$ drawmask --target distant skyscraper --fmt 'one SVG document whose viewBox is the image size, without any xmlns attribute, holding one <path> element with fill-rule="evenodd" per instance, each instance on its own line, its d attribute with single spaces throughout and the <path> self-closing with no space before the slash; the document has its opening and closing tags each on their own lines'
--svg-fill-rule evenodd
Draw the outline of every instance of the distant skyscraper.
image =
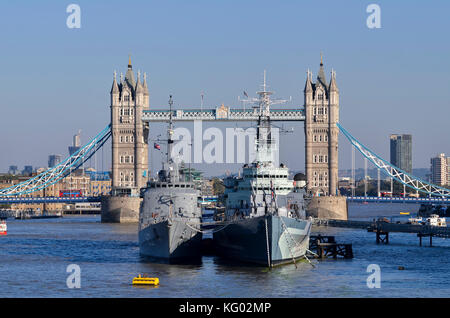
<svg viewBox="0 0 450 318">
<path fill-rule="evenodd" d="M 449 173 L 449 169 L 450 157 L 445 157 L 445 153 L 440 153 L 437 157 L 433 158 L 431 158 L 431 182 L 438 185 L 445 185 L 449 184 L 448 179 Z"/>
<path fill-rule="evenodd" d="M 48 167 L 50 168 L 55 166 L 59 164 L 60 163 L 62 159 L 61 155 L 49 155 L 48 163 Z"/>
<path fill-rule="evenodd" d="M 33 167 L 31 166 L 24 166 L 24 171 L 23 169 L 22 174 L 27 175 L 31 175 L 33 171 Z"/>
<path fill-rule="evenodd" d="M 9 166 L 8 174 L 15 175 L 19 174 L 19 171 L 18 166 L 14 165 L 10 165 L 12 166 Z"/>
<path fill-rule="evenodd" d="M 396 135 L 390 135 L 390 163 L 405 171 L 405 172 L 412 173 L 412 135 L 404 134 L 400 135 L 394 134 Z"/>
<path fill-rule="evenodd" d="M 81 131 L 79 131 L 78 134 L 74 135 L 73 138 L 73 145 L 68 147 L 70 156 L 74 154 L 74 153 L 80 149 L 81 145 L 80 136 L 81 138 Z"/>
</svg>

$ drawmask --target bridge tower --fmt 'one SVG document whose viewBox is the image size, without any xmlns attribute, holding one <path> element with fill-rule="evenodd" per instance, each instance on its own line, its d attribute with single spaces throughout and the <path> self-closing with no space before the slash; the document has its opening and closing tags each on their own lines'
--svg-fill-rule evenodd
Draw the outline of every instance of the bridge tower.
<svg viewBox="0 0 450 318">
<path fill-rule="evenodd" d="M 308 205 L 307 210 L 307 214 L 314 217 L 326 219 L 342 219 L 346 220 L 348 217 L 348 208 L 346 198 L 338 195 L 338 141 L 339 129 L 336 124 L 339 120 L 339 92 L 336 81 L 336 75 L 334 71 L 331 72 L 331 81 L 327 83 L 325 75 L 322 56 L 321 59 L 320 68 L 315 84 L 312 79 L 312 74 L 308 71 L 304 92 L 305 120 L 305 160 L 307 184 L 307 192 L 314 196 Z"/>
<path fill-rule="evenodd" d="M 146 74 L 144 74 L 143 82 L 141 82 L 141 75 L 138 71 L 136 82 L 130 59 L 124 79 L 121 73 L 120 79 L 120 83 L 117 82 L 115 73 L 110 94 L 111 96 L 111 120 L 112 142 L 112 195 L 128 195 L 135 196 L 139 194 L 139 189 L 145 186 L 148 178 L 148 124 L 141 121 L 143 110 L 149 110 L 149 95 L 147 83 Z"/>
<path fill-rule="evenodd" d="M 321 59 L 320 68 L 315 84 L 312 79 L 312 73 L 308 70 L 304 93 L 305 117 L 305 157 L 307 184 L 307 191 L 315 196 L 320 195 L 336 196 L 338 192 L 337 186 L 338 180 L 338 138 L 339 130 L 336 124 L 339 120 L 339 91 L 336 82 L 336 75 L 334 71 L 331 72 L 331 81 L 327 83 L 325 75 L 322 56 Z"/>
<path fill-rule="evenodd" d="M 149 124 L 142 121 L 143 110 L 149 110 L 149 94 L 145 72 L 141 83 L 141 73 L 137 72 L 137 82 L 132 68 L 131 59 L 129 59 L 128 68 L 124 78 L 122 73 L 118 84 L 115 73 L 110 93 L 111 101 L 112 162 L 112 177 L 111 196 L 102 198 L 102 207 L 101 216 L 102 222 L 137 222 L 139 215 L 139 207 L 142 199 L 139 197 L 140 189 L 145 186 L 148 178 L 148 138 Z"/>
</svg>

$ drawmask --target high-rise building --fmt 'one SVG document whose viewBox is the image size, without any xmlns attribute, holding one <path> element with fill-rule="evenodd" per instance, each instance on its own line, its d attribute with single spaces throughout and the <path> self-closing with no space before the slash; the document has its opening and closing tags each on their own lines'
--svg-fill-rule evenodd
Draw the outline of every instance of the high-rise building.
<svg viewBox="0 0 450 318">
<path fill-rule="evenodd" d="M 69 151 L 69 155 L 72 156 L 75 152 L 79 150 L 81 146 L 81 131 L 79 131 L 78 134 L 74 135 L 73 138 L 73 145 L 68 147 Z"/>
<path fill-rule="evenodd" d="M 394 134 L 390 136 L 390 163 L 394 165 L 404 171 L 408 173 L 412 173 L 412 135 L 406 134 Z"/>
<path fill-rule="evenodd" d="M 305 134 L 305 153 L 307 188 L 308 193 L 315 195 L 331 195 L 333 196 L 337 194 L 338 170 L 338 140 L 339 130 L 336 124 L 339 120 L 339 91 L 337 87 L 335 72 L 331 71 L 331 79 L 328 85 L 326 81 L 322 58 L 316 83 L 312 82 L 312 74 L 308 71 L 304 92 L 305 117 L 306 117 L 304 126 Z"/>
<path fill-rule="evenodd" d="M 23 175 L 27 175 L 30 176 L 33 172 L 33 167 L 29 165 L 25 166 L 24 165 L 24 170 L 22 172 Z"/>
<path fill-rule="evenodd" d="M 19 171 L 18 166 L 14 165 L 10 165 L 12 166 L 9 166 L 8 174 L 15 175 L 19 174 Z"/>
<path fill-rule="evenodd" d="M 446 185 L 450 185 L 450 157 L 447 157 L 446 160 L 447 173 L 446 178 L 446 183 L 447 181 Z"/>
<path fill-rule="evenodd" d="M 440 153 L 437 157 L 433 158 L 431 158 L 431 183 L 438 185 L 446 185 L 450 184 L 449 181 L 449 169 L 450 157 L 445 157 L 445 153 Z"/>
<path fill-rule="evenodd" d="M 55 154 L 53 155 L 49 155 L 48 163 L 48 167 L 50 168 L 55 166 L 59 164 L 61 161 L 63 156 Z"/>
</svg>

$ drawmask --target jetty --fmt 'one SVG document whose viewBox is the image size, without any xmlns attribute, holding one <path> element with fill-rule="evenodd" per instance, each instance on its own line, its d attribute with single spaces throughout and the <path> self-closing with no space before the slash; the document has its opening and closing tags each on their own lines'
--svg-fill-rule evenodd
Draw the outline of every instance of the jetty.
<svg viewBox="0 0 450 318">
<path fill-rule="evenodd" d="M 383 243 L 385 244 L 389 244 L 389 233 L 409 233 L 416 234 L 419 239 L 420 246 L 422 246 L 422 237 L 429 237 L 430 242 L 430 246 L 432 246 L 432 237 L 450 238 L 450 228 L 446 227 L 427 225 L 403 223 L 392 223 L 384 220 L 368 221 L 342 220 L 326 219 L 313 219 L 313 224 L 317 226 L 323 226 L 347 228 L 363 229 L 376 234 L 376 240 L 377 244 Z"/>
</svg>

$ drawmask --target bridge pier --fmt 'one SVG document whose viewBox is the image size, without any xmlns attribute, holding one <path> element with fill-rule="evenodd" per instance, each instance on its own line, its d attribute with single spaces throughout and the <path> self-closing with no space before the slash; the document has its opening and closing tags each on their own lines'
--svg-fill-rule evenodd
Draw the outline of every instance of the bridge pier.
<svg viewBox="0 0 450 318">
<path fill-rule="evenodd" d="M 122 196 L 103 196 L 101 200 L 101 223 L 134 223 L 139 221 L 139 209 L 142 199 L 138 197 Z"/>
<path fill-rule="evenodd" d="M 311 216 L 315 218 L 323 219 L 348 220 L 348 211 L 347 198 L 343 196 L 318 196 L 312 198 L 306 209 L 307 216 Z"/>
</svg>

